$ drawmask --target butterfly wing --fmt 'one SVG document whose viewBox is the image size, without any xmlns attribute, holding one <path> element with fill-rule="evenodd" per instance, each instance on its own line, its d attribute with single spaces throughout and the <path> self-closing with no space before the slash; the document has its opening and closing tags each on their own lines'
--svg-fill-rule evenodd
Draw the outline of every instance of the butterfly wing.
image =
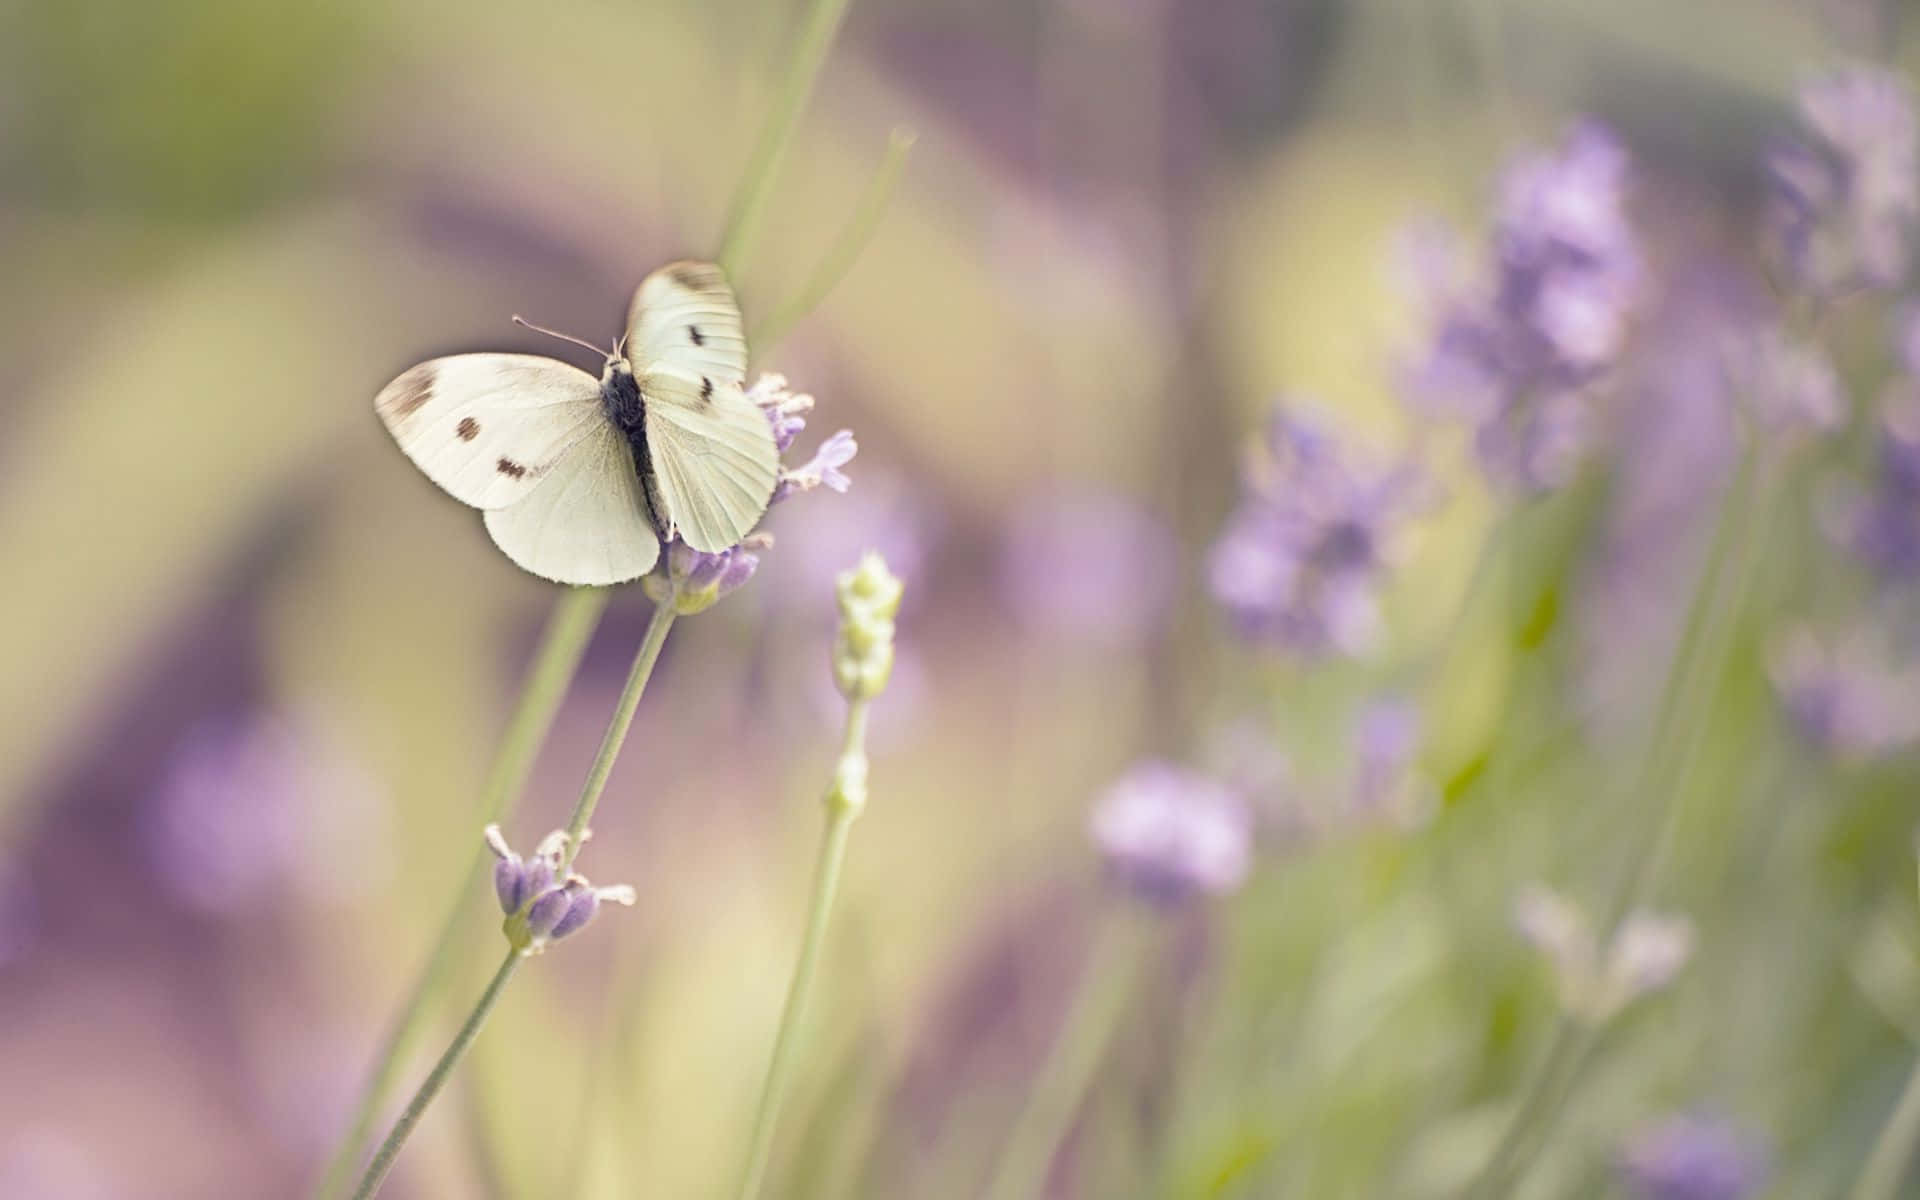
<svg viewBox="0 0 1920 1200">
<path fill-rule="evenodd" d="M 745 388 L 747 356 L 742 318 L 735 296 L 720 267 L 710 263 L 682 260 L 649 273 L 636 290 L 629 310 L 626 352 L 638 375 L 661 365 Z"/>
<path fill-rule="evenodd" d="M 739 543 L 754 527 L 766 510 L 778 477 L 779 457 L 767 417 L 738 386 L 660 366 L 646 374 L 640 386 L 645 400 L 647 445 L 661 503 L 663 528 L 676 530 L 691 548 L 715 554 Z"/>
<path fill-rule="evenodd" d="M 598 381 L 584 371 L 545 357 L 509 354 L 468 354 L 435 359 L 415 366 L 392 381 L 376 396 L 375 410 L 403 451 L 432 481 L 464 503 L 484 510 L 515 504 L 530 494 L 569 449 L 596 428 L 606 428 Z"/>
<path fill-rule="evenodd" d="M 484 523 L 497 546 L 523 569 L 558 583 L 604 587 L 639 577 L 654 568 L 660 546 L 648 514 L 641 483 L 628 442 L 609 422 L 602 421 L 570 447 L 526 496 L 510 506 L 485 512 Z"/>
</svg>

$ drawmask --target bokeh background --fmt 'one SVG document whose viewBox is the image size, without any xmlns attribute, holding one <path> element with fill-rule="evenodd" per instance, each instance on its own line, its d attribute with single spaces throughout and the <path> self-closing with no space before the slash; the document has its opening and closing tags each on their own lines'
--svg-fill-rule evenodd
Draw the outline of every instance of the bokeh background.
<svg viewBox="0 0 1920 1200">
<path fill-rule="evenodd" d="M 1569 1001 L 1550 960 L 1515 927 L 1515 899 L 1544 884 L 1600 919 L 1627 863 L 1650 862 L 1640 899 L 1691 921 L 1691 961 L 1608 1026 L 1524 1178 L 1527 1196 L 1625 1196 L 1672 1113 L 1757 1196 L 1843 1195 L 1896 1102 L 1920 1031 L 1913 599 L 1846 535 L 1847 515 L 1880 494 L 1904 275 L 1819 306 L 1779 291 L 1766 240 L 1770 147 L 1804 129 L 1794 89 L 1837 62 L 1911 63 L 1917 24 L 1870 0 L 858 0 L 827 65 L 753 252 L 736 279 L 751 324 L 792 298 L 853 214 L 896 126 L 919 139 L 870 244 L 831 296 L 755 359 L 819 400 L 809 438 L 854 429 L 853 490 L 802 496 L 772 514 L 776 544 L 747 588 L 676 628 L 598 816 L 587 868 L 642 897 L 526 969 L 399 1164 L 394 1197 L 715 1196 L 731 1186 L 790 970 L 841 708 L 828 673 L 833 574 L 877 546 L 907 583 L 898 671 L 875 716 L 873 777 L 767 1194 L 790 1197 L 977 1197 L 1077 993 L 1109 988 L 1114 1029 L 1047 1184 L 1061 1198 L 1449 1196 L 1493 1149 Z M 298 1196 L 311 1187 L 479 837 L 476 795 L 554 590 L 517 570 L 393 446 L 370 411 L 373 392 L 414 361 L 463 349 L 553 350 L 509 314 L 606 340 L 639 276 L 672 257 L 711 254 L 800 17 L 797 4 L 740 1 L 24 3 L 0 17 L 0 904 L 0 1196 L 28 1198 Z M 1619 139 L 1640 274 L 1584 470 L 1525 497 L 1488 484 L 1468 433 L 1406 401 L 1426 330 L 1406 230 L 1438 218 L 1484 261 L 1504 167 L 1591 119 Z M 1408 487 L 1350 584 L 1379 606 L 1326 638 L 1260 635 L 1222 610 L 1209 571 L 1275 403 Z M 1706 329 L 1781 313 L 1837 366 L 1839 426 L 1765 451 L 1743 587 L 1715 593 L 1716 666 L 1653 728 L 1740 441 Z M 1155 758 L 1206 773 L 1252 813 L 1252 869 L 1243 886 L 1181 905 L 1143 903 L 1088 835 L 1090 809 L 1117 778 Z M 647 616 L 637 586 L 614 599 L 508 831 L 522 845 L 564 820 Z M 474 994 L 497 953 L 497 910 L 475 891 L 454 1006 Z M 1089 949 L 1116 920 L 1143 927 L 1136 971 L 1088 980 Z M 449 1008 L 409 1062 L 409 1087 L 459 1015 Z M 1895 488 L 1888 539 L 1920 519 Z M 1641 771 L 1660 744 L 1683 765 Z"/>
</svg>

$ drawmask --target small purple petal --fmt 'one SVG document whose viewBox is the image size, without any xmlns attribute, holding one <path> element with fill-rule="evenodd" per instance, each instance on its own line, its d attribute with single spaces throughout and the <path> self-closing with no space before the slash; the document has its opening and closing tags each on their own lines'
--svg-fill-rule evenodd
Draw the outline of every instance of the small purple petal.
<svg viewBox="0 0 1920 1200">
<path fill-rule="evenodd" d="M 559 888 L 552 888 L 539 895 L 528 908 L 526 919 L 529 932 L 536 941 L 549 938 L 554 928 L 567 916 L 575 896 L 572 885 Z"/>
<path fill-rule="evenodd" d="M 558 940 L 584 927 L 597 913 L 600 901 L 594 889 L 584 887 L 573 892 L 571 903 L 563 915 L 553 926 L 548 936 L 553 940 Z"/>
<path fill-rule="evenodd" d="M 494 884 L 498 901 L 503 912 L 509 915 L 517 913 L 530 893 L 525 865 L 518 855 L 496 861 L 494 872 Z"/>
</svg>

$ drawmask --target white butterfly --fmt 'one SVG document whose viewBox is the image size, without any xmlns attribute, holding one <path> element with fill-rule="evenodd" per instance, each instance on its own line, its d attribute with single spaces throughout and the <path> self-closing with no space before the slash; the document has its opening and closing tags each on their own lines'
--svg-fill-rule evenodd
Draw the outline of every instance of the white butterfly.
<svg viewBox="0 0 1920 1200">
<path fill-rule="evenodd" d="M 516 354 L 467 354 L 434 359 L 407 370 L 378 393 L 374 408 L 403 451 L 437 484 L 465 504 L 484 510 L 484 522 L 495 543 L 522 568 L 560 583 L 599 586 L 631 580 L 653 569 L 663 541 L 677 535 L 693 549 L 716 554 L 740 542 L 765 514 L 779 474 L 779 458 L 768 417 L 745 395 L 746 347 L 740 310 L 719 266 L 679 261 L 651 273 L 639 286 L 630 305 L 627 334 L 607 355 L 601 379 L 551 358 Z"/>
</svg>

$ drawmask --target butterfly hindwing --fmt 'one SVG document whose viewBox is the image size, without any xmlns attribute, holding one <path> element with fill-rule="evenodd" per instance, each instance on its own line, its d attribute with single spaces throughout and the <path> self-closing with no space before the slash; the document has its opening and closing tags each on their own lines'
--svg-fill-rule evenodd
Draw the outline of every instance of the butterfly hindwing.
<svg viewBox="0 0 1920 1200">
<path fill-rule="evenodd" d="M 710 263 L 682 260 L 649 273 L 636 290 L 629 309 L 626 352 L 639 374 L 660 365 L 745 388 L 747 355 L 742 318 L 735 296 L 719 266 Z"/>
<path fill-rule="evenodd" d="M 485 525 L 496 544 L 519 566 L 544 578 L 573 585 L 606 586 L 636 578 L 653 569 L 660 551 L 629 444 L 610 423 L 602 421 L 565 452 L 529 494 L 509 507 L 485 512 Z"/>
<path fill-rule="evenodd" d="M 677 532 L 694 549 L 716 554 L 740 542 L 757 524 L 768 505 L 778 477 L 780 459 L 766 415 L 737 386 L 665 366 L 655 366 L 640 381 L 645 400 L 647 445 L 661 503 L 663 527 Z"/>
<path fill-rule="evenodd" d="M 484 510 L 512 505 L 531 493 L 568 449 L 597 427 L 605 427 L 598 382 L 583 371 L 546 357 L 512 354 L 466 354 L 431 360 L 412 368 L 389 383 L 375 398 L 376 412 L 405 453 L 432 481 L 464 503 Z"/>
</svg>

